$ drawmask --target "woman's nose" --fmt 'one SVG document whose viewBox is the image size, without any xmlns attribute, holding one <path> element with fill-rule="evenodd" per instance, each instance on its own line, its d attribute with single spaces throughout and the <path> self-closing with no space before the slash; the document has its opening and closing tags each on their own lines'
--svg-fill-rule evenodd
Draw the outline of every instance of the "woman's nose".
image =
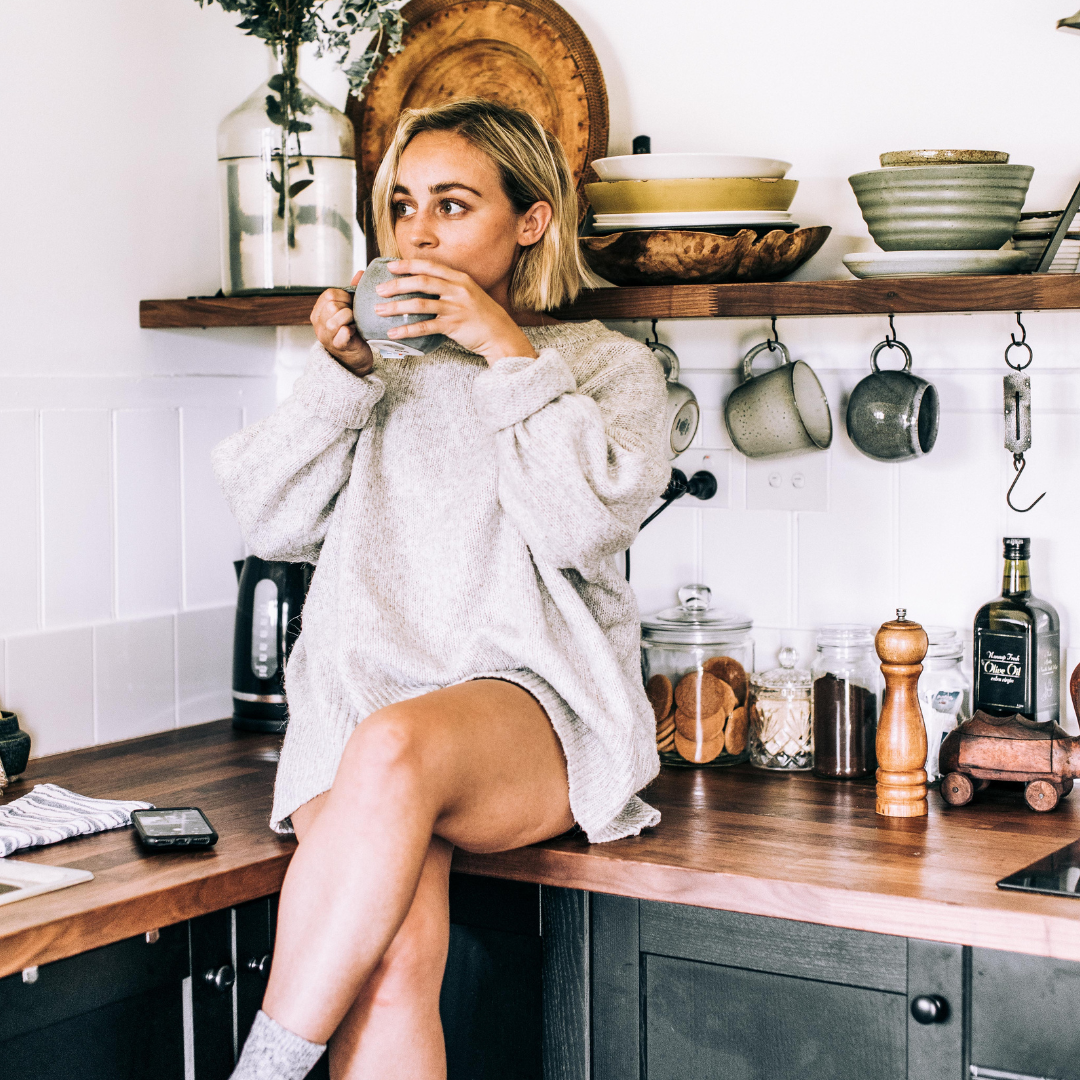
<svg viewBox="0 0 1080 1080">
<path fill-rule="evenodd" d="M 417 249 L 428 249 L 438 246 L 438 237 L 431 216 L 421 211 L 406 220 L 406 234 L 403 239 L 411 247 Z"/>
</svg>

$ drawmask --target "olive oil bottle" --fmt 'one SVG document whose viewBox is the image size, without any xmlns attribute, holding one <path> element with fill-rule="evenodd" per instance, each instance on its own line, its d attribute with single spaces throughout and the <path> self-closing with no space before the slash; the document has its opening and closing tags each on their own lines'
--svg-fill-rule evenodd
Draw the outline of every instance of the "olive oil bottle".
<svg viewBox="0 0 1080 1080">
<path fill-rule="evenodd" d="M 1029 566 L 1030 538 L 1005 538 L 1002 595 L 979 608 L 974 623 L 974 708 L 996 716 L 1006 716 L 1018 713 L 1038 722 L 1059 720 L 1059 677 L 1060 655 L 1058 614 L 1051 604 L 1032 595 Z"/>
</svg>

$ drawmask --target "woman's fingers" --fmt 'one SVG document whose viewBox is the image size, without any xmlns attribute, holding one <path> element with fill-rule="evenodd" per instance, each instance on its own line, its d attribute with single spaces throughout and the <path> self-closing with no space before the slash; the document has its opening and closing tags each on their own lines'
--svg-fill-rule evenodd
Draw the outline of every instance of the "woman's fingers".
<svg viewBox="0 0 1080 1080">
<path fill-rule="evenodd" d="M 392 274 L 406 276 L 427 275 L 442 281 L 459 282 L 472 281 L 468 274 L 452 269 L 446 265 L 429 260 L 419 259 L 400 259 L 395 262 L 388 264 L 387 268 Z"/>
<path fill-rule="evenodd" d="M 394 339 L 416 337 L 439 333 L 446 333 L 448 329 L 441 318 L 437 317 L 430 320 L 425 320 L 391 328 L 388 332 L 388 337 Z"/>
<path fill-rule="evenodd" d="M 375 290 L 379 296 L 386 297 L 413 292 L 424 292 L 445 298 L 452 296 L 465 296 L 465 290 L 460 284 L 429 275 L 414 275 L 406 277 L 396 278 L 379 284 Z"/>
<path fill-rule="evenodd" d="M 401 300 L 375 305 L 374 309 L 375 313 L 383 317 L 390 317 L 395 315 L 425 313 L 441 314 L 446 305 L 442 299 L 429 299 L 420 297 L 409 299 Z"/>
<path fill-rule="evenodd" d="M 358 270 L 354 275 L 350 283 L 352 287 L 356 287 L 362 277 L 364 272 L 363 270 Z"/>
</svg>

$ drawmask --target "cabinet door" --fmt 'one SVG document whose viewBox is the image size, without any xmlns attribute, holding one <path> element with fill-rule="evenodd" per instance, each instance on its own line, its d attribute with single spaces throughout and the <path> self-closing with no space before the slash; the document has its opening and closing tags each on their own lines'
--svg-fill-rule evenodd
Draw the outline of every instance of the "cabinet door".
<svg viewBox="0 0 1080 1080">
<path fill-rule="evenodd" d="M 650 1080 L 715 1080 L 719 1077 L 759 1080 L 788 1077 L 810 1080 L 903 1080 L 906 1072 L 906 997 L 891 993 L 653 955 L 644 959 L 644 1021 L 646 1074 Z"/>
<path fill-rule="evenodd" d="M 592 912 L 593 1080 L 619 1080 L 647 1076 L 649 1080 L 703 1080 L 793 1077 L 799 1080 L 903 1080 L 908 1074 L 908 947 L 906 939 L 692 907 L 594 895 Z"/>
<path fill-rule="evenodd" d="M 1080 963 L 977 948 L 972 950 L 971 1021 L 971 1058 L 973 1075 L 989 1076 L 1005 1074 L 1061 1080 L 1080 1080 Z"/>
</svg>

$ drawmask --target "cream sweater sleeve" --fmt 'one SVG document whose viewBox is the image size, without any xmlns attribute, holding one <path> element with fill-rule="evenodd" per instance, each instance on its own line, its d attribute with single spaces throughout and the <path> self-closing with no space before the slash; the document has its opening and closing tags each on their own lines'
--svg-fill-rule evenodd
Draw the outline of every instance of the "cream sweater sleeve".
<svg viewBox="0 0 1080 1080">
<path fill-rule="evenodd" d="M 360 378 L 347 370 L 317 344 L 313 347 L 307 370 L 295 384 L 292 395 L 269 417 L 236 433 L 215 447 L 212 457 L 214 470 L 251 552 L 267 560 L 316 561 L 336 500 L 347 484 L 358 437 L 384 392 L 385 386 L 377 372 Z"/>
<path fill-rule="evenodd" d="M 612 334 L 595 343 L 576 368 L 585 374 L 581 385 L 557 348 L 543 347 L 538 358 L 504 358 L 477 377 L 475 402 L 482 421 L 496 435 L 500 502 L 519 529 L 535 557 L 561 569 L 575 569 L 587 580 L 597 580 L 610 556 L 630 546 L 651 503 L 663 491 L 670 476 L 662 429 L 666 410 L 666 391 L 659 366 L 646 346 Z"/>
</svg>

